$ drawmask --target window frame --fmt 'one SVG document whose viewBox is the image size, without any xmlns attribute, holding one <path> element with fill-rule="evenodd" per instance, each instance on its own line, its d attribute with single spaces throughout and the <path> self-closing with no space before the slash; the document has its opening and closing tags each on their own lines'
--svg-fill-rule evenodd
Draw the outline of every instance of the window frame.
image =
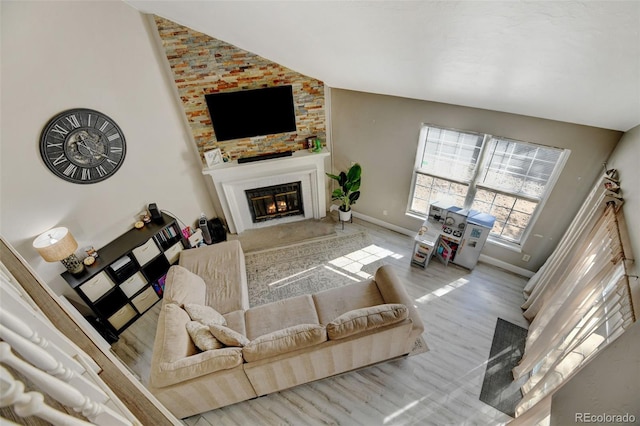
<svg viewBox="0 0 640 426">
<path fill-rule="evenodd" d="M 537 202 L 537 205 L 532 213 L 519 241 L 513 241 L 490 233 L 487 241 L 518 252 L 528 239 L 541 213 L 555 186 L 571 152 L 569 149 L 533 143 L 491 134 L 450 128 L 426 123 L 422 123 L 421 125 L 412 175 L 409 197 L 405 214 L 409 216 L 424 220 L 428 217 L 428 212 L 422 213 L 411 209 L 415 196 L 418 175 L 423 175 L 433 178 L 468 186 L 462 208 L 470 209 L 479 189 L 485 190 L 532 202 Z M 515 143 L 558 150 L 560 151 L 557 161 L 545 187 L 544 193 L 539 199 L 523 194 L 513 193 L 487 185 L 483 185 L 478 182 L 480 175 L 483 171 L 487 161 L 489 161 L 487 157 L 488 147 L 493 139 L 510 141 Z M 429 173 L 421 170 L 427 139 L 428 128 L 451 131 L 479 136 L 483 137 L 478 159 L 470 181 L 466 182 Z"/>
</svg>

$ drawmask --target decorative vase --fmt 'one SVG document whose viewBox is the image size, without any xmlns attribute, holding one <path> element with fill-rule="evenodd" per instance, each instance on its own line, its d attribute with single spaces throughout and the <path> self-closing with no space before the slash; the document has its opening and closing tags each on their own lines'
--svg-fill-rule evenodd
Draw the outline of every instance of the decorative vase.
<svg viewBox="0 0 640 426">
<path fill-rule="evenodd" d="M 339 217 L 340 221 L 345 222 L 347 222 L 351 220 L 352 211 L 351 210 L 347 211 L 343 211 L 339 209 Z"/>
</svg>

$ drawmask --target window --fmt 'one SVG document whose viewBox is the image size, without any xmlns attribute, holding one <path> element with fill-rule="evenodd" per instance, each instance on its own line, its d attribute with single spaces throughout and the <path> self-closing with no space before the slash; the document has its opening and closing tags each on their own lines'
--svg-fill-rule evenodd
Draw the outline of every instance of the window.
<svg viewBox="0 0 640 426">
<path fill-rule="evenodd" d="M 424 217 L 428 214 L 429 204 L 439 201 L 490 214 L 497 218 L 490 236 L 510 243 L 521 244 L 533 222 L 538 209 L 544 202 L 566 158 L 567 151 L 488 135 L 440 128 L 424 125 L 421 131 L 408 212 Z"/>
</svg>

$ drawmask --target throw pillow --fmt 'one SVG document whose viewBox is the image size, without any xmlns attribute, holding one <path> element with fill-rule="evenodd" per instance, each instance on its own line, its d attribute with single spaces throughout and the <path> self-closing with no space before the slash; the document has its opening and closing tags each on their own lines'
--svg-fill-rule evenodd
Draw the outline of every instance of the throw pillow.
<svg viewBox="0 0 640 426">
<path fill-rule="evenodd" d="M 408 317 L 408 311 L 405 305 L 399 304 L 384 304 L 348 311 L 326 325 L 328 338 L 334 340 L 345 338 L 355 334 L 392 324 L 402 321 Z"/>
<path fill-rule="evenodd" d="M 195 345 L 202 351 L 218 349 L 225 347 L 221 342 L 212 335 L 207 326 L 197 321 L 191 321 L 186 324 L 186 328 Z"/>
<path fill-rule="evenodd" d="M 190 317 L 192 321 L 197 321 L 207 326 L 216 325 L 226 325 L 226 319 L 218 312 L 213 308 L 209 306 L 190 303 L 184 305 L 184 309 L 186 310 Z"/>
<path fill-rule="evenodd" d="M 299 324 L 261 336 L 253 340 L 243 348 L 243 357 L 247 362 L 251 362 L 281 354 L 293 351 L 325 342 L 327 339 L 326 329 L 322 325 L 314 324 Z"/>
<path fill-rule="evenodd" d="M 224 344 L 228 346 L 242 347 L 249 343 L 249 341 L 246 337 L 239 333 L 229 328 L 222 325 L 218 325 L 214 324 L 209 327 L 210 332 L 213 336 Z"/>
<path fill-rule="evenodd" d="M 166 278 L 163 297 L 166 303 L 174 303 L 180 306 L 187 303 L 202 303 L 206 295 L 206 285 L 203 279 L 185 268 L 178 265 L 174 265 L 169 268 Z"/>
</svg>

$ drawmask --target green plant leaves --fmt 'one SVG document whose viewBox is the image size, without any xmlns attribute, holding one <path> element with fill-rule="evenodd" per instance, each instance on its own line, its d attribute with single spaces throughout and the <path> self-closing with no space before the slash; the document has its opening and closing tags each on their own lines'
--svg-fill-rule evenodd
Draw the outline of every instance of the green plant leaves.
<svg viewBox="0 0 640 426">
<path fill-rule="evenodd" d="M 332 200 L 339 200 L 342 204 L 340 208 L 344 211 L 350 210 L 350 206 L 358 200 L 360 196 L 361 174 L 362 170 L 359 164 L 355 162 L 346 173 L 343 171 L 338 175 L 326 173 L 327 176 L 337 181 L 340 187 L 336 189 L 332 192 Z"/>
<path fill-rule="evenodd" d="M 340 188 L 336 189 L 332 192 L 332 198 L 333 200 L 340 199 L 344 196 L 344 193 L 342 189 Z"/>
<path fill-rule="evenodd" d="M 361 166 L 357 163 L 356 163 L 349 169 L 347 177 L 348 181 L 354 182 L 357 181 L 355 180 L 360 181 L 361 173 Z"/>
</svg>

